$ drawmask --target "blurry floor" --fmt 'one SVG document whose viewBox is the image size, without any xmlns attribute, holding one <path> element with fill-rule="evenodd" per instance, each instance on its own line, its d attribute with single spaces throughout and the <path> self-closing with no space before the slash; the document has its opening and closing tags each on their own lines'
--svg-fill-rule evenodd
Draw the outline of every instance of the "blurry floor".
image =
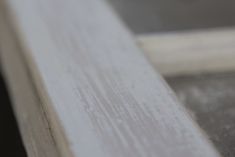
<svg viewBox="0 0 235 157">
<path fill-rule="evenodd" d="M 226 73 L 224 74 L 216 74 L 196 76 L 186 76 L 167 78 L 167 81 L 176 93 L 181 102 L 189 109 L 190 113 L 199 124 L 201 128 L 205 131 L 221 153 L 225 157 L 235 157 L 235 73 Z"/>
</svg>

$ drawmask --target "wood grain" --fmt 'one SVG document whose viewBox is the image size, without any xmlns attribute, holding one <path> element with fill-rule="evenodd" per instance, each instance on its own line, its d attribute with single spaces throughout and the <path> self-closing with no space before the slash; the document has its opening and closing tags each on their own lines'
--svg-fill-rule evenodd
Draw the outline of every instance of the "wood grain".
<svg viewBox="0 0 235 157">
<path fill-rule="evenodd" d="M 30 146 L 33 142 L 27 145 L 28 153 L 33 149 L 46 157 L 59 155 L 65 157 L 172 157 L 197 157 L 201 156 L 216 157 L 220 156 L 199 128 L 188 115 L 185 110 L 178 102 L 174 94 L 165 82 L 154 70 L 137 46 L 132 35 L 123 25 L 105 2 L 101 0 L 20 0 L 6 0 L 4 6 L 7 10 L 6 14 L 9 25 L 14 31 L 14 35 L 10 35 L 20 45 L 21 49 L 12 49 L 2 48 L 10 46 L 1 40 L 1 49 L 6 59 L 3 63 L 6 78 L 10 80 L 8 84 L 12 91 L 12 95 L 15 100 L 15 109 L 18 115 L 31 112 L 30 107 L 38 107 L 39 117 L 44 113 L 42 124 L 46 122 L 50 129 L 45 130 L 46 135 L 42 135 L 42 140 L 49 136 L 50 153 L 40 151 L 49 151 L 41 148 L 46 145 L 38 145 Z M 33 92 L 24 99 L 29 107 L 21 106 L 18 102 L 16 88 L 20 88 L 24 92 L 24 86 L 15 85 L 14 81 L 20 84 L 12 73 L 21 63 L 14 62 L 13 57 L 23 58 L 27 72 L 21 71 L 22 80 L 29 79 L 25 86 L 30 91 L 35 87 Z M 31 140 L 41 137 L 35 132 Z M 36 98 L 31 102 L 27 102 L 32 97 Z M 35 124 L 29 124 L 34 130 Z M 22 134 L 27 133 L 22 129 Z M 8 50 L 12 56 L 8 56 Z M 17 64 L 10 68 L 12 64 Z"/>
<path fill-rule="evenodd" d="M 235 40 L 235 28 L 224 28 L 216 29 L 212 29 L 193 31 L 169 33 L 154 34 L 146 35 L 140 35 L 138 38 L 138 42 L 148 58 L 160 73 L 165 76 L 194 74 L 203 73 L 226 72 L 235 70 L 235 48 L 234 44 Z"/>
</svg>

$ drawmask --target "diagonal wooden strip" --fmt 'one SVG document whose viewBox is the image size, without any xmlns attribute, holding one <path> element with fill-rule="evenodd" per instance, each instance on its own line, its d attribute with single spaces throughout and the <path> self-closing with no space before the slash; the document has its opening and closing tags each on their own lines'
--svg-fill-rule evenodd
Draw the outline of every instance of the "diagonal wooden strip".
<svg viewBox="0 0 235 157">
<path fill-rule="evenodd" d="M 155 73 L 153 69 L 138 48 L 132 36 L 102 0 L 20 0 L 5 0 L 5 4 L 9 20 L 22 49 L 22 53 L 18 51 L 11 52 L 24 57 L 33 85 L 37 88 L 35 93 L 41 102 L 51 129 L 51 134 L 55 141 L 56 148 L 61 156 L 68 157 L 151 157 L 189 157 L 196 157 L 200 156 L 215 157 L 220 156 L 198 127 L 188 115 L 183 107 L 179 104 L 171 90 L 159 75 Z M 6 64 L 13 64 L 10 57 Z M 5 48 L 5 44 L 0 44 Z"/>
<path fill-rule="evenodd" d="M 220 29 L 210 29 L 198 31 L 190 31 L 174 33 L 167 33 L 144 35 L 139 35 L 138 40 L 139 44 L 149 59 L 160 73 L 165 76 L 205 73 L 232 71 L 235 71 L 235 48 L 234 44 L 235 40 L 235 32 L 234 28 Z"/>
</svg>

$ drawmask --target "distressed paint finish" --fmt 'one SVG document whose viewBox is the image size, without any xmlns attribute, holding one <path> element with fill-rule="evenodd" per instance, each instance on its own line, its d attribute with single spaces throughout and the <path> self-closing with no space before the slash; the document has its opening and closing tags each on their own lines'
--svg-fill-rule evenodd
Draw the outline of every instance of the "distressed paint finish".
<svg viewBox="0 0 235 157">
<path fill-rule="evenodd" d="M 212 157 L 219 157 L 215 149 L 179 104 L 171 90 L 159 75 L 155 73 L 153 69 L 138 48 L 132 36 L 102 0 L 20 0 L 6 0 L 8 11 L 11 11 L 11 21 L 23 48 L 22 56 L 25 57 L 33 82 L 42 101 L 43 108 L 46 113 L 52 133 L 61 156 L 70 157 L 170 157 L 197 157 L 201 156 Z"/>
</svg>

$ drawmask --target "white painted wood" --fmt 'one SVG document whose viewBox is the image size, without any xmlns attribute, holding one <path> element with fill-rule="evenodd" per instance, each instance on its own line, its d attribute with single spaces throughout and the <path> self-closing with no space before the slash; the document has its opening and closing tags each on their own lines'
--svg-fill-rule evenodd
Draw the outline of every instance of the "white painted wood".
<svg viewBox="0 0 235 157">
<path fill-rule="evenodd" d="M 42 102 L 38 96 L 37 92 L 31 79 L 32 79 L 29 73 L 28 68 L 21 54 L 21 48 L 14 34 L 8 25 L 4 18 L 3 13 L 4 8 L 0 7 L 0 59 L 1 67 L 7 83 L 14 109 L 18 124 L 19 125 L 24 144 L 27 149 L 26 149 L 28 157 L 59 157 L 59 154 L 57 150 L 53 136 L 50 130 L 50 126 L 49 124 L 42 105 Z"/>
<path fill-rule="evenodd" d="M 235 71 L 235 29 L 232 28 L 222 29 L 210 29 L 202 31 L 193 31 L 173 33 L 161 34 L 141 35 L 138 37 L 138 41 L 141 47 L 149 59 L 156 68 L 161 74 L 166 76 L 190 74 L 220 72 L 231 71 Z"/>
<path fill-rule="evenodd" d="M 200 129 L 192 120 L 176 99 L 174 94 L 165 82 L 154 70 L 137 46 L 132 36 L 102 0 L 17 0 L 4 0 L 5 4 L 9 25 L 15 33 L 15 37 L 21 48 L 20 50 L 3 48 L 9 46 L 1 40 L 1 52 L 5 50 L 4 56 L 8 56 L 8 50 L 13 56 L 24 59 L 28 74 L 23 71 L 19 74 L 28 75 L 21 79 L 30 79 L 28 91 L 35 89 L 28 98 L 33 97 L 40 100 L 38 108 L 42 105 L 41 111 L 45 112 L 45 119 L 51 129 L 45 132 L 50 139 L 55 141 L 55 147 L 51 146 L 52 156 L 57 153 L 64 157 L 173 157 L 197 157 L 201 156 L 216 157 L 220 156 Z M 22 108 L 27 112 L 31 111 L 23 106 L 19 106 L 17 92 L 14 94 L 15 88 L 22 88 L 22 93 L 26 89 L 11 82 L 17 81 L 12 71 L 17 67 L 7 68 L 12 64 L 16 64 L 10 55 L 3 63 L 7 79 L 15 100 L 15 108 L 18 115 L 24 114 L 18 108 Z M 42 150 L 39 145 L 35 145 L 34 149 L 37 151 Z M 33 105 L 37 106 L 37 101 L 32 101 Z M 49 157 L 50 153 L 45 153 L 44 157 Z M 29 145 L 26 149 L 32 149 Z M 35 134 L 32 139 L 36 138 Z"/>
</svg>

